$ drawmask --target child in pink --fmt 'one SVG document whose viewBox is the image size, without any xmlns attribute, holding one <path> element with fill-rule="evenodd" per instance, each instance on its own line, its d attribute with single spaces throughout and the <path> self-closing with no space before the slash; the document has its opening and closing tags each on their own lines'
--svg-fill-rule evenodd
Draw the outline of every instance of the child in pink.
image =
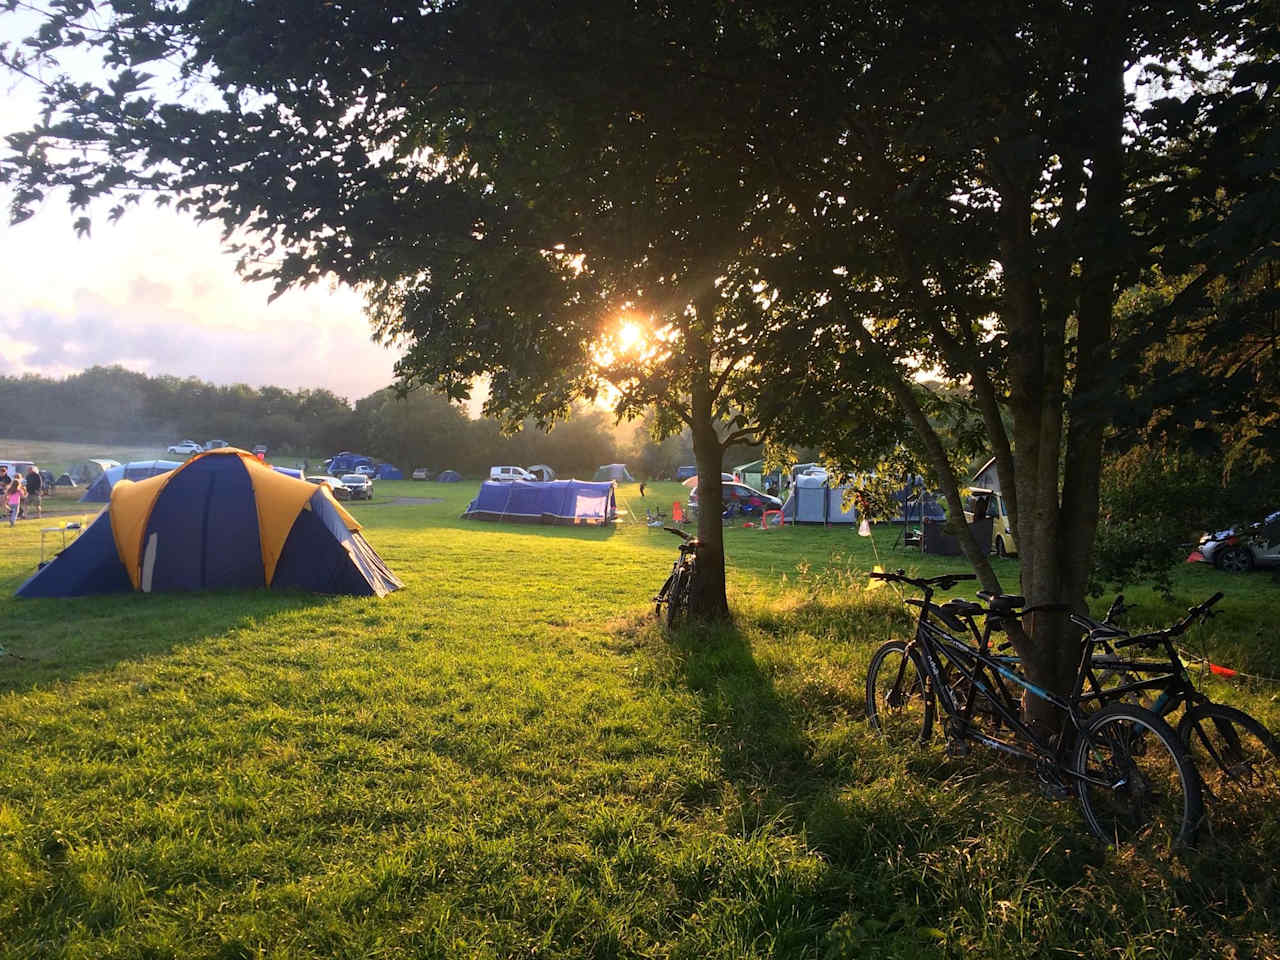
<svg viewBox="0 0 1280 960">
<path fill-rule="evenodd" d="M 11 481 L 6 490 L 6 505 L 8 509 L 9 517 L 9 524 L 11 527 L 15 525 L 21 504 L 22 496 L 22 487 L 20 481 L 15 477 Z"/>
</svg>

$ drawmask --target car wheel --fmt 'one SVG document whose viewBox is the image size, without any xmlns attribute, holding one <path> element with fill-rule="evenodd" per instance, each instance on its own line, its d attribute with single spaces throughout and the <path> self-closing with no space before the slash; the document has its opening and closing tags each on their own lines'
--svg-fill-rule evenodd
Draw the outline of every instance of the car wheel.
<svg viewBox="0 0 1280 960">
<path fill-rule="evenodd" d="M 1217 567 L 1225 572 L 1242 573 L 1250 571 L 1255 563 L 1252 553 L 1248 548 L 1240 546 L 1231 546 L 1218 551 L 1217 560 Z"/>
</svg>

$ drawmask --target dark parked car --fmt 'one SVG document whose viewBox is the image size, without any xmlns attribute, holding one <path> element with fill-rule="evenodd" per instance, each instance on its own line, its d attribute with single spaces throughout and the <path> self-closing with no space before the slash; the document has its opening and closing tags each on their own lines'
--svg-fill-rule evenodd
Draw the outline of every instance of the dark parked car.
<svg viewBox="0 0 1280 960">
<path fill-rule="evenodd" d="M 722 487 L 723 502 L 727 512 L 753 516 L 762 514 L 766 510 L 782 509 L 782 500 L 764 493 L 744 484 L 736 482 L 723 482 Z M 696 509 L 698 492 L 696 486 L 689 494 L 689 506 Z"/>
</svg>

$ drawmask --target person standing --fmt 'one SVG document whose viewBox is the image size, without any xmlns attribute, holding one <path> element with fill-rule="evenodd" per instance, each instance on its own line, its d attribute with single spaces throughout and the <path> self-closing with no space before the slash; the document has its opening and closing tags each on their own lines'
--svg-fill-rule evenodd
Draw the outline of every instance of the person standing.
<svg viewBox="0 0 1280 960">
<path fill-rule="evenodd" d="M 34 503 L 37 517 L 42 517 L 43 481 L 38 469 L 37 465 L 33 464 L 26 476 L 26 487 L 29 503 Z"/>
<path fill-rule="evenodd" d="M 9 518 L 9 524 L 12 528 L 16 523 L 21 505 L 23 493 L 21 480 L 16 476 L 11 479 L 5 490 L 5 505 L 7 509 Z"/>
</svg>

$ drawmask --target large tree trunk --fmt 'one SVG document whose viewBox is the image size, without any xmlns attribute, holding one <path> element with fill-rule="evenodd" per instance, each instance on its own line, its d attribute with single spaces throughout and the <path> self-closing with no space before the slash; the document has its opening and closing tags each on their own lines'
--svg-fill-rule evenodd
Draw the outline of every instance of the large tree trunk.
<svg viewBox="0 0 1280 960">
<path fill-rule="evenodd" d="M 694 343 L 691 337 L 691 353 L 698 368 L 694 373 L 690 411 L 691 428 L 695 459 L 698 470 L 698 538 L 701 545 L 697 553 L 696 575 L 693 583 L 689 611 L 691 617 L 707 621 L 723 621 L 729 619 L 727 596 L 722 517 L 723 499 L 721 480 L 723 447 L 715 425 L 709 356 L 700 342 Z"/>
</svg>

